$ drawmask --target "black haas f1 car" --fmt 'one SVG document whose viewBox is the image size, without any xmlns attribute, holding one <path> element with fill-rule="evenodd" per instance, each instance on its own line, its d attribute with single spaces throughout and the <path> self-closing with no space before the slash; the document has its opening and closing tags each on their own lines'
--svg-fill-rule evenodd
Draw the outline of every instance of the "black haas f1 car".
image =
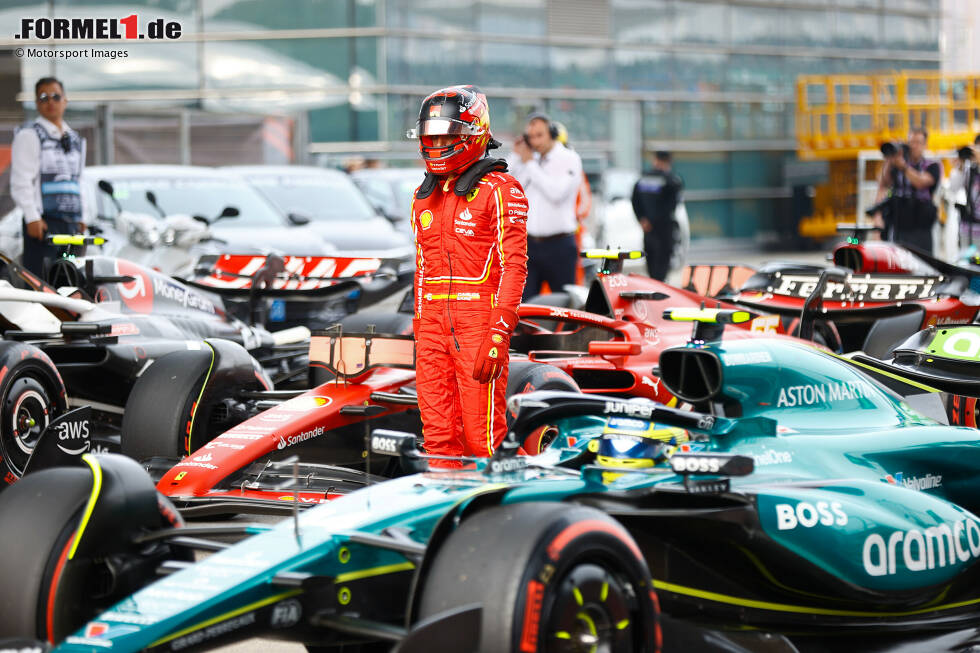
<svg viewBox="0 0 980 653">
<path fill-rule="evenodd" d="M 733 302 L 751 309 L 778 315 L 791 331 L 797 326 L 802 313 L 807 310 L 819 316 L 814 327 L 828 346 L 839 351 L 863 350 L 877 357 L 886 357 L 893 347 L 915 332 L 933 325 L 965 324 L 975 320 L 980 304 L 980 270 L 949 264 L 918 250 L 883 241 L 864 240 L 865 235 L 877 228 L 840 224 L 837 229 L 848 237 L 834 249 L 831 266 L 773 262 L 756 269 L 738 264 L 691 264 L 685 271 L 682 284 L 689 290 Z"/>
<path fill-rule="evenodd" d="M 67 295 L 0 255 L 0 325 L 5 332 L 0 351 L 0 474 L 9 485 L 23 474 L 35 444 L 50 420 L 72 406 L 92 406 L 91 444 L 65 443 L 65 450 L 78 451 L 81 446 L 118 452 L 120 432 L 133 428 L 142 419 L 129 403 L 133 386 L 155 361 L 179 359 L 189 377 L 183 391 L 194 396 L 193 429 L 217 434 L 245 417 L 228 410 L 228 400 L 242 391 L 270 390 L 275 382 L 306 374 L 307 331 L 301 329 L 272 333 L 226 315 L 220 297 L 191 287 L 174 279 L 126 261 L 104 257 L 61 259 L 51 271 Z"/>
</svg>

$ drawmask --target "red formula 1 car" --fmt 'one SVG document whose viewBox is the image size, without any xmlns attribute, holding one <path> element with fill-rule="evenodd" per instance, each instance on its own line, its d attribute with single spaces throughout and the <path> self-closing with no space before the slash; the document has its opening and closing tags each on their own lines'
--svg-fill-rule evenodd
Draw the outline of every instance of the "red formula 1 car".
<svg viewBox="0 0 980 653">
<path fill-rule="evenodd" d="M 130 403 L 132 414 L 122 438 L 123 452 L 144 462 L 158 480 L 158 487 L 189 515 L 290 510 L 295 503 L 319 503 L 373 481 L 377 477 L 400 473 L 394 459 L 372 460 L 366 445 L 369 428 L 392 428 L 420 432 L 414 384 L 414 343 L 410 335 L 411 314 L 379 315 L 357 314 L 344 320 L 342 327 L 315 335 L 310 346 L 311 389 L 304 392 L 250 391 L 224 403 L 225 411 L 243 418 L 235 427 L 217 432 L 195 419 L 201 372 L 184 352 L 158 360 L 135 384 Z M 780 321 L 744 310 L 717 312 L 732 305 L 712 300 L 712 309 L 703 309 L 705 298 L 648 278 L 620 272 L 623 259 L 639 257 L 639 252 L 602 251 L 587 254 L 602 261 L 603 267 L 591 287 L 584 310 L 529 304 L 519 307 L 520 322 L 511 342 L 513 351 L 507 394 L 552 389 L 653 398 L 673 406 L 678 401 L 660 383 L 657 366 L 661 350 L 687 342 L 693 336 L 711 340 L 713 331 L 724 328 L 726 339 L 753 337 L 754 333 L 779 333 Z M 548 445 L 548 429 L 540 429 L 523 444 L 530 454 Z M 282 466 L 281 461 L 295 454 L 305 461 Z"/>
<path fill-rule="evenodd" d="M 861 240 L 873 228 L 840 225 L 839 230 L 848 234 L 847 240 L 836 247 L 832 255 L 833 267 L 787 263 L 770 263 L 756 269 L 736 264 L 693 264 L 686 269 L 682 283 L 688 290 L 723 299 L 754 310 L 779 315 L 789 331 L 794 333 L 802 314 L 806 312 L 817 318 L 814 326 L 819 337 L 828 346 L 839 351 L 863 350 L 879 358 L 887 356 L 893 347 L 921 329 L 934 325 L 962 324 L 974 321 L 980 307 L 980 271 L 948 264 L 924 253 L 889 242 Z"/>
</svg>

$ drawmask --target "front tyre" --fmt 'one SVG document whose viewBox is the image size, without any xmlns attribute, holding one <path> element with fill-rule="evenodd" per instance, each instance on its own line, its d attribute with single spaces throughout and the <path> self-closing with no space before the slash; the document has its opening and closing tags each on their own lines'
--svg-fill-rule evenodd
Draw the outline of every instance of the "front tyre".
<svg viewBox="0 0 980 653">
<path fill-rule="evenodd" d="M 478 650 L 506 653 L 532 650 L 553 653 L 600 651 L 611 653 L 655 653 L 661 648 L 656 598 L 645 561 L 632 537 L 617 521 L 596 509 L 560 503 L 524 503 L 489 508 L 464 521 L 437 552 L 423 585 L 418 615 L 420 621 L 458 607 L 477 603 L 482 605 L 482 625 Z"/>
<path fill-rule="evenodd" d="M 185 555 L 177 555 L 166 543 L 130 544 L 133 535 L 151 530 L 180 526 L 183 522 L 170 502 L 156 493 L 148 476 L 141 487 L 115 482 L 114 463 L 103 467 L 103 486 L 97 502 L 105 506 L 126 506 L 117 528 L 99 530 L 94 516 L 86 531 L 80 524 L 93 490 L 93 474 L 88 468 L 56 467 L 30 474 L 0 495 L 0 522 L 11 536 L 6 538 L 0 562 L 0 638 L 19 637 L 57 643 L 97 614 L 155 577 L 160 563 L 168 558 L 187 559 Z M 98 552 L 85 551 L 81 547 L 71 556 L 74 539 L 98 540 Z M 143 510 L 136 510 L 132 502 L 137 495 Z"/>
</svg>

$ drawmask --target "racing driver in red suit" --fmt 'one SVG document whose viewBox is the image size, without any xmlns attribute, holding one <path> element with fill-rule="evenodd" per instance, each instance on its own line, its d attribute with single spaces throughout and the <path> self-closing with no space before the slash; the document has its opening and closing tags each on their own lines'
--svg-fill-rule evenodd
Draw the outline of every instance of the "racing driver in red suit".
<svg viewBox="0 0 980 653">
<path fill-rule="evenodd" d="M 441 456 L 490 456 L 506 433 L 505 410 L 509 344 L 526 278 L 526 232 L 527 200 L 519 183 L 507 173 L 505 161 L 487 156 L 489 150 L 500 145 L 491 137 L 487 97 L 475 86 L 455 86 L 436 91 L 423 100 L 415 132 L 428 173 L 414 195 L 411 215 L 417 253 L 414 287 L 417 387 L 426 452 Z"/>
</svg>

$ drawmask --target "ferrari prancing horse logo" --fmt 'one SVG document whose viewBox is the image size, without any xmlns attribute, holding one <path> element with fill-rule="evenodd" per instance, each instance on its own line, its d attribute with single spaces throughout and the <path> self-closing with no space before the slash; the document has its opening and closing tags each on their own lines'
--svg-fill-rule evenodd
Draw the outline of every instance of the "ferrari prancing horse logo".
<svg viewBox="0 0 980 653">
<path fill-rule="evenodd" d="M 433 213 L 429 210 L 424 210 L 419 217 L 419 222 L 422 229 L 427 229 L 430 227 L 433 220 Z"/>
</svg>

